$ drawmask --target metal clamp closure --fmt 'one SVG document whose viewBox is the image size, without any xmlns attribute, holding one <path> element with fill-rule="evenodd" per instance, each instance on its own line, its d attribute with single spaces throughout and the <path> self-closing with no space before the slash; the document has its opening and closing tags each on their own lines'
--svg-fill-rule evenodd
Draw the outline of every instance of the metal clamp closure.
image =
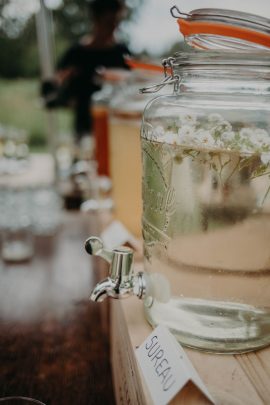
<svg viewBox="0 0 270 405">
<path fill-rule="evenodd" d="M 156 83 L 150 86 L 145 87 L 140 89 L 140 93 L 155 93 L 157 92 L 164 87 L 164 86 L 173 84 L 177 87 L 180 79 L 179 75 L 174 74 L 173 65 L 174 61 L 175 63 L 175 58 L 171 57 L 168 58 L 163 60 L 162 63 L 164 70 L 164 75 L 165 77 L 163 81 L 159 83 Z"/>
<path fill-rule="evenodd" d="M 178 82 L 179 80 L 179 76 L 175 75 L 174 77 L 170 76 L 165 77 L 165 78 L 161 83 L 157 83 L 153 85 L 142 88 L 138 91 L 143 94 L 148 93 L 155 93 L 157 92 L 165 86 L 170 84 L 174 84 Z"/>
<path fill-rule="evenodd" d="M 175 4 L 174 6 L 170 8 L 170 12 L 172 16 L 173 17 L 178 19 L 179 18 L 187 18 L 191 16 L 191 14 L 181 12 L 177 6 Z"/>
</svg>

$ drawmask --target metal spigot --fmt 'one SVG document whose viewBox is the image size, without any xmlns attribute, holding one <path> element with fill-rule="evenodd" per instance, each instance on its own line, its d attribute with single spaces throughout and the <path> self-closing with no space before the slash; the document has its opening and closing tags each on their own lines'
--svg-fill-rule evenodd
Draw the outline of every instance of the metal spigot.
<svg viewBox="0 0 270 405">
<path fill-rule="evenodd" d="M 102 257 L 104 259 L 110 264 L 109 275 L 107 278 L 97 284 L 93 290 L 90 297 L 94 301 L 103 301 L 108 296 L 117 299 L 127 298 L 132 295 L 137 295 L 140 299 L 144 298 L 146 291 L 146 284 L 144 274 L 140 272 L 136 274 L 133 273 L 132 265 L 133 261 L 133 249 L 124 246 L 111 250 L 104 249 L 103 243 L 101 239 L 97 237 L 89 237 L 85 243 L 85 250 L 91 255 Z"/>
</svg>

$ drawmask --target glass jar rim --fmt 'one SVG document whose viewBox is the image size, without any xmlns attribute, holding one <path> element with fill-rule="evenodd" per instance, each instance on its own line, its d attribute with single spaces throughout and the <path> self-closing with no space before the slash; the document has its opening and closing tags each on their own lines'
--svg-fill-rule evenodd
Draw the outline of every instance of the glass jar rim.
<svg viewBox="0 0 270 405">
<path fill-rule="evenodd" d="M 253 26 L 270 29 L 270 19 L 254 14 L 227 9 L 211 8 L 202 8 L 193 10 L 188 14 L 189 18 L 193 20 L 200 19 L 200 20 L 205 19 L 210 21 L 214 21 L 222 19 L 223 22 L 227 23 L 232 22 L 236 25 L 244 25 L 251 28 Z"/>
<path fill-rule="evenodd" d="M 186 42 L 194 48 L 205 49 L 266 49 L 270 50 L 270 19 L 256 15 L 232 10 L 211 8 L 199 9 L 194 10 L 189 13 L 183 13 L 175 6 L 171 8 L 171 15 L 176 18 L 178 23 L 180 32 L 184 35 Z"/>
<path fill-rule="evenodd" d="M 208 51 L 204 52 L 197 50 L 190 52 L 178 52 L 174 54 L 172 58 L 170 58 L 170 65 L 173 69 L 177 69 L 178 67 L 199 66 L 222 66 L 226 67 L 233 66 L 239 66 L 244 65 L 248 67 L 262 67 L 270 69 L 270 53 L 265 51 L 248 51 L 250 52 L 242 51 L 236 52 L 231 50 L 222 52 L 218 51 Z"/>
</svg>

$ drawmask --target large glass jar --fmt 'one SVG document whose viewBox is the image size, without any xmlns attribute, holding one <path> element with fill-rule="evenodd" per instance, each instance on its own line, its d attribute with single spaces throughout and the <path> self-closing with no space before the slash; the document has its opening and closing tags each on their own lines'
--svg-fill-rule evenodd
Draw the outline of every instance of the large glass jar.
<svg viewBox="0 0 270 405">
<path fill-rule="evenodd" d="M 165 324 L 183 344 L 203 350 L 221 352 L 244 352 L 268 345 L 270 341 L 270 107 L 270 52 L 230 51 L 223 49 L 218 51 L 196 51 L 178 54 L 164 62 L 167 83 L 171 82 L 174 86 L 174 94 L 158 97 L 149 102 L 144 113 L 141 135 L 143 168 L 143 231 L 146 272 L 164 274 L 171 284 L 171 298 L 164 301 L 156 298 L 145 300 L 146 317 L 152 325 Z M 198 35 L 189 33 L 189 40 L 198 40 Z M 205 44 L 212 40 L 201 35 Z"/>
</svg>

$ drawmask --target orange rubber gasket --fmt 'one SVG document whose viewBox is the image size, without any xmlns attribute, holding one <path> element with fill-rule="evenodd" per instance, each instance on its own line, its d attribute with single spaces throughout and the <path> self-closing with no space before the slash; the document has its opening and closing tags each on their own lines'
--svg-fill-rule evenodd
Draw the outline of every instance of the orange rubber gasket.
<svg viewBox="0 0 270 405">
<path fill-rule="evenodd" d="M 177 21 L 179 26 L 179 31 L 185 36 L 197 34 L 210 34 L 228 37 L 238 38 L 246 41 L 256 43 L 270 48 L 270 35 L 260 32 L 248 29 L 241 27 L 236 27 L 234 26 L 216 23 L 200 22 L 191 22 L 184 19 L 179 18 Z"/>
</svg>

